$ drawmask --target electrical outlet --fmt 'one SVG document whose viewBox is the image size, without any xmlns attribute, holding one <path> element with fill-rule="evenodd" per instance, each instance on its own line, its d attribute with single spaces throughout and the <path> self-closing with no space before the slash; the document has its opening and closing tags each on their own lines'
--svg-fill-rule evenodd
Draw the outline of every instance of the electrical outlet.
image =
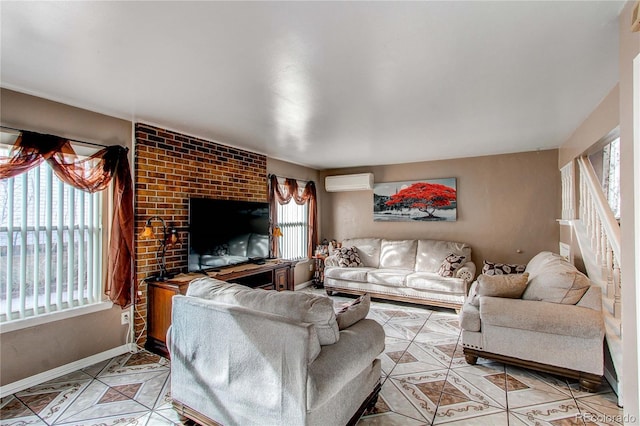
<svg viewBox="0 0 640 426">
<path fill-rule="evenodd" d="M 126 325 L 130 323 L 130 312 L 122 312 L 121 315 L 121 323 L 122 325 Z"/>
</svg>

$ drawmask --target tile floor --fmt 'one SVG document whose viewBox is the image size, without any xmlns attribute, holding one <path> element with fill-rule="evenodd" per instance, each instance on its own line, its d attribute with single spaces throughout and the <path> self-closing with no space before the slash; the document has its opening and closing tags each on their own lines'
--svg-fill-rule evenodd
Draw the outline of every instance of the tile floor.
<svg viewBox="0 0 640 426">
<path fill-rule="evenodd" d="M 511 425 L 616 425 L 623 412 L 616 405 L 616 397 L 606 384 L 596 394 L 582 393 L 574 381 L 483 360 L 476 366 L 466 365 L 462 352 L 457 317 L 453 311 L 423 308 L 416 305 L 373 302 L 369 317 L 383 325 L 387 335 L 385 351 L 381 356 L 383 373 L 382 390 L 374 413 L 363 417 L 358 425 Z M 170 403 L 169 361 L 141 350 L 135 354 L 126 354 L 3 398 L 0 402 L 0 425 L 174 425 L 181 424 Z M 336 295 L 334 299 L 336 307 L 352 299 Z"/>
</svg>

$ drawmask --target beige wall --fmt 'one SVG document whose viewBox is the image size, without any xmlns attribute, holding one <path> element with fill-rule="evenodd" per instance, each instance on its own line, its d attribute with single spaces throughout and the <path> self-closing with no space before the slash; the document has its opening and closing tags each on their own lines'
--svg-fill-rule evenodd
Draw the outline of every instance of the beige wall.
<svg viewBox="0 0 640 426">
<path fill-rule="evenodd" d="M 634 187 L 634 170 L 640 170 L 637 149 L 640 129 L 634 127 L 634 117 L 638 120 L 640 110 L 633 110 L 634 94 L 638 96 L 640 87 L 634 87 L 633 78 L 633 61 L 640 53 L 640 32 L 632 33 L 630 29 L 632 9 L 636 2 L 628 1 L 620 16 L 619 20 L 620 36 L 620 56 L 619 60 L 620 78 L 620 105 L 621 189 L 621 267 L 624 271 L 622 275 L 622 313 L 623 343 L 623 377 L 624 411 L 626 415 L 635 417 L 637 422 L 640 417 L 640 361 L 638 332 L 640 325 L 638 310 L 640 309 L 640 296 L 637 289 L 640 284 L 637 270 L 640 255 L 636 241 L 640 236 L 640 224 L 634 222 L 640 214 L 640 207 L 635 199 L 640 190 L 637 186 Z M 640 74 L 640 68 L 635 71 Z M 635 185 L 640 182 L 636 180 Z"/>
<path fill-rule="evenodd" d="M 322 183 L 326 175 L 373 172 L 375 182 L 386 182 L 453 177 L 457 178 L 458 218 L 457 222 L 374 222 L 372 210 L 373 196 L 371 191 L 325 193 L 321 217 L 324 238 L 335 238 L 339 241 L 349 237 L 364 237 L 371 236 L 394 239 L 408 239 L 425 238 L 466 242 L 471 245 L 473 260 L 480 269 L 484 260 L 514 263 L 525 263 L 538 252 L 544 250 L 558 251 L 559 227 L 556 221 L 560 212 L 560 176 L 557 164 L 558 150 L 543 151 L 416 163 L 332 170 L 321 172 Z"/>
<path fill-rule="evenodd" d="M 322 190 L 323 186 L 319 180 L 319 171 L 311 168 L 271 158 L 267 158 L 267 170 L 268 174 L 274 174 L 278 176 L 293 178 L 305 181 L 313 181 L 316 183 L 318 195 L 318 211 L 321 212 L 322 200 Z M 312 272 L 310 269 L 311 261 L 304 261 L 298 263 L 295 268 L 295 276 L 294 281 L 296 285 L 307 282 L 312 279 Z M 322 226 L 319 222 L 319 235 L 322 235 Z"/>
<path fill-rule="evenodd" d="M 617 127 L 619 123 L 619 108 L 620 102 L 619 85 L 616 85 L 600 103 L 589 116 L 574 132 L 567 141 L 563 143 L 559 150 L 558 163 L 560 168 L 573 159 L 587 151 L 590 147 Z"/>
<path fill-rule="evenodd" d="M 0 112 L 2 125 L 20 129 L 52 134 L 66 138 L 108 145 L 122 145 L 131 148 L 132 144 L 132 126 L 131 122 L 96 113 L 2 88 L 0 94 Z"/>
<path fill-rule="evenodd" d="M 1 334 L 0 357 L 0 384 L 5 385 L 34 375 L 126 344 L 127 327 L 120 325 L 120 307 L 114 307 L 106 310 L 7 333 Z M 1 88 L 0 97 L 0 124 L 16 128 L 53 134 L 74 139 L 105 144 L 118 144 L 131 147 L 132 126 L 129 122 Z"/>
<path fill-rule="evenodd" d="M 630 29 L 631 17 L 634 1 L 628 1 L 619 17 L 620 44 L 619 49 L 619 62 L 620 76 L 618 84 L 560 148 L 559 162 L 560 166 L 586 151 L 595 143 L 618 125 L 620 130 L 621 168 L 621 236 L 622 297 L 623 357 L 623 371 L 622 380 L 624 411 L 626 416 L 633 416 L 636 420 L 640 418 L 639 389 L 640 376 L 639 367 L 640 361 L 638 332 L 639 326 L 638 311 L 640 307 L 636 279 L 639 256 L 635 244 L 639 231 L 634 220 L 638 212 L 634 204 L 638 188 L 634 188 L 634 169 L 640 169 L 640 164 L 634 163 L 634 136 L 634 115 L 639 115 L 640 111 L 633 111 L 633 96 L 640 88 L 633 86 L 633 60 L 640 52 L 640 32 L 632 33 Z M 561 240 L 569 242 L 571 237 L 564 233 Z"/>
</svg>

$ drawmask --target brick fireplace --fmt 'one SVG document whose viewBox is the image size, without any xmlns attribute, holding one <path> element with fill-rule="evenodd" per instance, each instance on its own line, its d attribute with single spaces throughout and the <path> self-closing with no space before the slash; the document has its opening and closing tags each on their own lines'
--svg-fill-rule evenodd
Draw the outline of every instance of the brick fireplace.
<svg viewBox="0 0 640 426">
<path fill-rule="evenodd" d="M 267 200 L 267 156 L 250 152 L 145 124 L 135 123 L 135 169 L 134 173 L 135 191 L 135 233 L 136 276 L 142 296 L 138 296 L 135 318 L 135 337 L 141 333 L 147 312 L 147 288 L 144 278 L 159 271 L 156 261 L 157 241 L 141 240 L 138 236 L 148 218 L 154 216 L 161 217 L 167 225 L 178 228 L 181 243 L 167 250 L 167 269 L 172 272 L 185 272 L 187 267 L 188 201 L 190 197 L 202 197 L 263 202 Z M 146 339 L 146 334 L 137 343 L 142 345 Z"/>
</svg>

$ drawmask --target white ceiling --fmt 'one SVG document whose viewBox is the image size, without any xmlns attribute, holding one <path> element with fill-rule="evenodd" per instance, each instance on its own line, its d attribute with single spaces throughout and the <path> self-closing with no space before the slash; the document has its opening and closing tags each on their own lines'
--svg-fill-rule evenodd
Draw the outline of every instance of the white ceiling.
<svg viewBox="0 0 640 426">
<path fill-rule="evenodd" d="M 348 166 L 388 164 L 555 148 L 568 137 L 618 81 L 618 15 L 624 3 L 618 1 L 482 2 L 1 2 L 1 86 L 129 120 L 150 123 L 320 169 Z"/>
</svg>

